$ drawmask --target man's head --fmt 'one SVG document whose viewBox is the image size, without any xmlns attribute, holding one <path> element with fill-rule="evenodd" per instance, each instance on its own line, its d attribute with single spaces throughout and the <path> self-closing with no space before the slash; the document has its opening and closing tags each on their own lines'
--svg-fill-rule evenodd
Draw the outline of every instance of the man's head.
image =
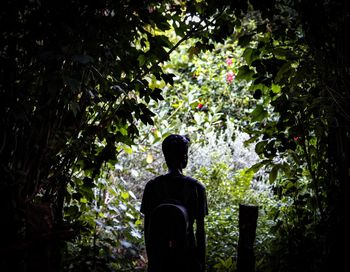
<svg viewBox="0 0 350 272">
<path fill-rule="evenodd" d="M 180 135 L 174 134 L 172 134 L 165 138 L 162 144 L 162 148 L 163 152 L 167 165 L 170 169 L 182 169 L 186 167 L 188 159 L 188 149 L 190 140 L 188 137 Z"/>
</svg>

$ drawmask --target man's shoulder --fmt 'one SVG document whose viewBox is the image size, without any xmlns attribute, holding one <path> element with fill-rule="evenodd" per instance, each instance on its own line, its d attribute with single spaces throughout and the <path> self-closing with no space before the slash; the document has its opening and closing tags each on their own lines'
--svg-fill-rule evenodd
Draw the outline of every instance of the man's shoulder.
<svg viewBox="0 0 350 272">
<path fill-rule="evenodd" d="M 156 176 L 151 179 L 147 182 L 147 184 L 151 184 L 158 183 L 165 179 L 165 175 L 158 175 L 160 176 Z"/>
<path fill-rule="evenodd" d="M 157 184 L 161 183 L 174 178 L 180 180 L 189 184 L 202 190 L 205 190 L 205 186 L 203 183 L 196 179 L 189 176 L 184 175 L 178 176 L 174 176 L 167 174 L 163 175 L 160 175 L 156 177 L 155 177 L 147 182 L 146 186 L 149 187 L 157 186 Z"/>
<path fill-rule="evenodd" d="M 188 176 L 184 176 L 184 177 L 188 183 L 189 182 L 191 185 L 192 183 L 194 187 L 195 186 L 200 189 L 203 190 L 205 190 L 205 185 L 203 183 L 196 179 Z"/>
<path fill-rule="evenodd" d="M 155 177 L 151 179 L 148 181 L 147 182 L 145 186 L 146 188 L 150 188 L 155 186 L 156 184 L 161 182 L 162 179 L 163 181 L 163 175 L 162 175 Z"/>
</svg>

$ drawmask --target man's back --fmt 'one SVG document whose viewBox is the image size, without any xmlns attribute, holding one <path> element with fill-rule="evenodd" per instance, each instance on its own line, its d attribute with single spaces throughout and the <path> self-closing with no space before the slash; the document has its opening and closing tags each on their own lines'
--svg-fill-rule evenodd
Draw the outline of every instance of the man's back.
<svg viewBox="0 0 350 272">
<path fill-rule="evenodd" d="M 144 192 L 144 196 L 142 201 L 141 212 L 145 214 L 145 212 L 150 212 L 157 206 L 161 204 L 170 199 L 176 200 L 182 203 L 186 207 L 189 212 L 190 220 L 194 220 L 198 216 L 204 216 L 207 208 L 205 202 L 205 207 L 203 207 L 204 203 L 205 191 L 205 187 L 198 181 L 192 178 L 182 175 L 178 175 L 166 174 L 149 181 L 146 185 Z M 150 198 L 148 194 L 152 196 Z M 202 207 L 199 205 L 202 204 Z"/>
<path fill-rule="evenodd" d="M 189 251 L 184 254 L 184 257 L 172 264 L 168 263 L 163 263 L 160 261 L 169 262 L 153 250 L 149 234 L 150 232 L 149 228 L 151 224 L 150 220 L 146 220 L 145 223 L 146 244 L 149 261 L 149 271 L 170 271 L 170 267 L 175 268 L 176 265 L 182 266 L 180 271 L 199 271 L 196 267 L 198 264 L 196 249 L 197 245 L 193 229 L 193 225 L 196 220 L 204 217 L 207 213 L 207 205 L 206 201 L 205 188 L 201 183 L 194 179 L 180 174 L 166 174 L 158 177 L 148 182 L 145 188 L 141 208 L 141 212 L 145 214 L 146 217 L 151 218 L 151 214 L 158 205 L 171 202 L 175 204 L 180 204 L 187 210 L 189 225 L 188 245 Z M 167 266 L 167 270 L 159 268 L 165 266 Z"/>
</svg>

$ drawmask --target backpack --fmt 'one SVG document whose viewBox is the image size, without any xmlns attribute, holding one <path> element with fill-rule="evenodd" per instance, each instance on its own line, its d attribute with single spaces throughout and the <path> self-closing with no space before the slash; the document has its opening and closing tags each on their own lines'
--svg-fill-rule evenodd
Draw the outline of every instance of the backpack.
<svg viewBox="0 0 350 272">
<path fill-rule="evenodd" d="M 182 205 L 171 200 L 157 206 L 151 213 L 149 227 L 149 239 L 152 250 L 155 254 L 160 255 L 176 256 L 178 257 L 186 253 L 189 247 L 189 219 L 187 209 Z"/>
</svg>

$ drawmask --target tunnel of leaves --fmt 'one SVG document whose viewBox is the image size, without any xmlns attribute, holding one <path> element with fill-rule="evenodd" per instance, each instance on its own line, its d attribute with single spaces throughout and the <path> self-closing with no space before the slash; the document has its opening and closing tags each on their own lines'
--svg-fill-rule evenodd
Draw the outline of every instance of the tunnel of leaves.
<svg viewBox="0 0 350 272">
<path fill-rule="evenodd" d="M 152 177 L 166 171 L 160 149 L 161 140 L 172 132 L 187 134 L 191 137 L 191 160 L 186 173 L 200 179 L 207 187 L 210 213 L 206 221 L 208 242 L 207 271 L 235 271 L 238 235 L 238 204 L 245 203 L 260 206 L 256 242 L 256 271 L 350 271 L 345 248 L 349 243 L 348 218 L 350 195 L 349 177 L 350 169 L 349 58 L 347 30 L 349 26 L 349 11 L 344 1 L 245 0 L 235 1 L 138 1 L 134 0 L 112 1 L 14 1 L 1 3 L 0 22 L 2 33 L 0 52 L 0 87 L 1 227 L 0 264 L 2 271 L 145 271 L 147 264 L 142 235 L 142 218 L 138 210 L 145 182 Z"/>
</svg>

